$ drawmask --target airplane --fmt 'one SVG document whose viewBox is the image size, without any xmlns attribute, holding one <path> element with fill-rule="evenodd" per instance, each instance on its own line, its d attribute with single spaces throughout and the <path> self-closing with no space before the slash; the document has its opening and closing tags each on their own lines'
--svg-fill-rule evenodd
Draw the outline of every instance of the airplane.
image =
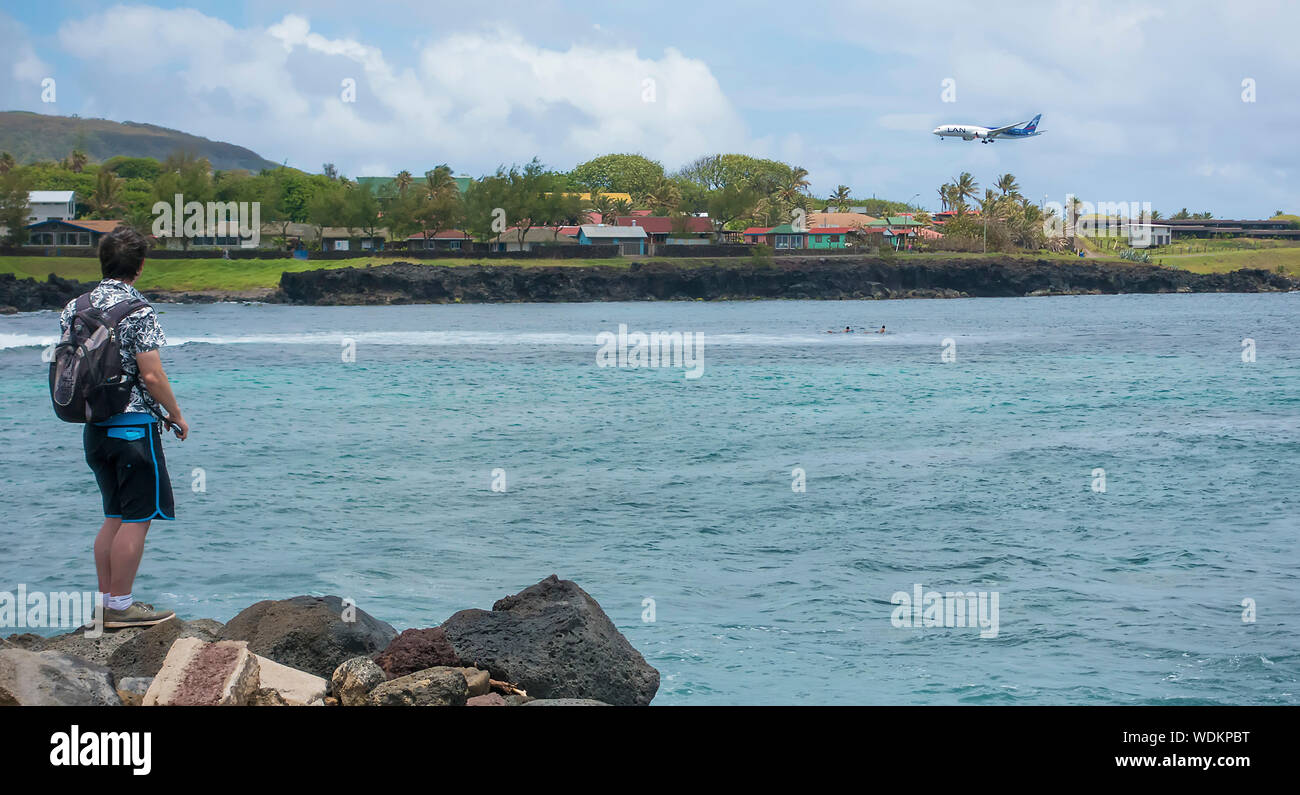
<svg viewBox="0 0 1300 795">
<path fill-rule="evenodd" d="M 1036 129 L 1042 114 L 1038 114 L 1032 120 L 994 128 L 972 125 L 941 125 L 931 132 L 942 140 L 946 137 L 959 137 L 966 141 L 979 139 L 983 143 L 988 144 L 1000 138 L 1013 140 L 1037 136 L 1043 134 Z"/>
</svg>

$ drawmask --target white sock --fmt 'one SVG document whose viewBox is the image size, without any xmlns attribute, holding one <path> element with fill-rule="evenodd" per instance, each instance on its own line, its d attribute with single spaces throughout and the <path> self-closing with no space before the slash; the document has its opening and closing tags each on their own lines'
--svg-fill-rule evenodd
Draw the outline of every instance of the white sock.
<svg viewBox="0 0 1300 795">
<path fill-rule="evenodd" d="M 107 608 L 115 610 L 124 610 L 130 607 L 134 601 L 131 593 L 121 596 L 110 596 L 107 603 Z"/>
</svg>

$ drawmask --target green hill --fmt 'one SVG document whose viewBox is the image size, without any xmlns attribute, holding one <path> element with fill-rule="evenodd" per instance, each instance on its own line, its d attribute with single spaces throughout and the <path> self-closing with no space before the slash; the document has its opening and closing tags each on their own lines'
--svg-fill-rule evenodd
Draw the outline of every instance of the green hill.
<svg viewBox="0 0 1300 795">
<path fill-rule="evenodd" d="M 278 165 L 243 147 L 149 124 L 39 114 L 22 111 L 0 111 L 0 152 L 7 151 L 21 164 L 44 160 L 61 160 L 76 148 L 86 153 L 94 162 L 101 162 L 113 156 L 150 157 L 160 160 L 177 151 L 189 152 L 206 159 L 218 170 L 243 169 L 255 172 Z"/>
</svg>

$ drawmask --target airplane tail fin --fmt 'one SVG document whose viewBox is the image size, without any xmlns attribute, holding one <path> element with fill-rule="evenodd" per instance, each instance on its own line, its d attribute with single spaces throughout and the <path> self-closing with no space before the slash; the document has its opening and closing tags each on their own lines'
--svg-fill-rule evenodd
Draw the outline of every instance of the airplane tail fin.
<svg viewBox="0 0 1300 795">
<path fill-rule="evenodd" d="M 1041 114 L 1039 114 L 1034 117 L 1024 129 L 1024 131 L 1029 132 L 1034 132 L 1036 129 L 1038 123 L 1041 118 Z"/>
</svg>

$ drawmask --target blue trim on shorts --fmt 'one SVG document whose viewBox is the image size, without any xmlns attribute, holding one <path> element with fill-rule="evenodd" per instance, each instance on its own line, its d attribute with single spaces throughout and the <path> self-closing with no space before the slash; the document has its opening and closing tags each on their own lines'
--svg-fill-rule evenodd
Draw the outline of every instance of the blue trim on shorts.
<svg viewBox="0 0 1300 795">
<path fill-rule="evenodd" d="M 155 503 L 156 509 L 153 515 L 145 519 L 133 520 L 139 522 L 148 521 L 154 518 L 160 518 L 164 520 L 174 520 L 174 517 L 166 516 L 161 510 L 160 484 L 157 459 L 153 439 L 154 433 L 151 431 L 148 435 L 151 459 L 153 463 L 155 483 Z"/>
</svg>

